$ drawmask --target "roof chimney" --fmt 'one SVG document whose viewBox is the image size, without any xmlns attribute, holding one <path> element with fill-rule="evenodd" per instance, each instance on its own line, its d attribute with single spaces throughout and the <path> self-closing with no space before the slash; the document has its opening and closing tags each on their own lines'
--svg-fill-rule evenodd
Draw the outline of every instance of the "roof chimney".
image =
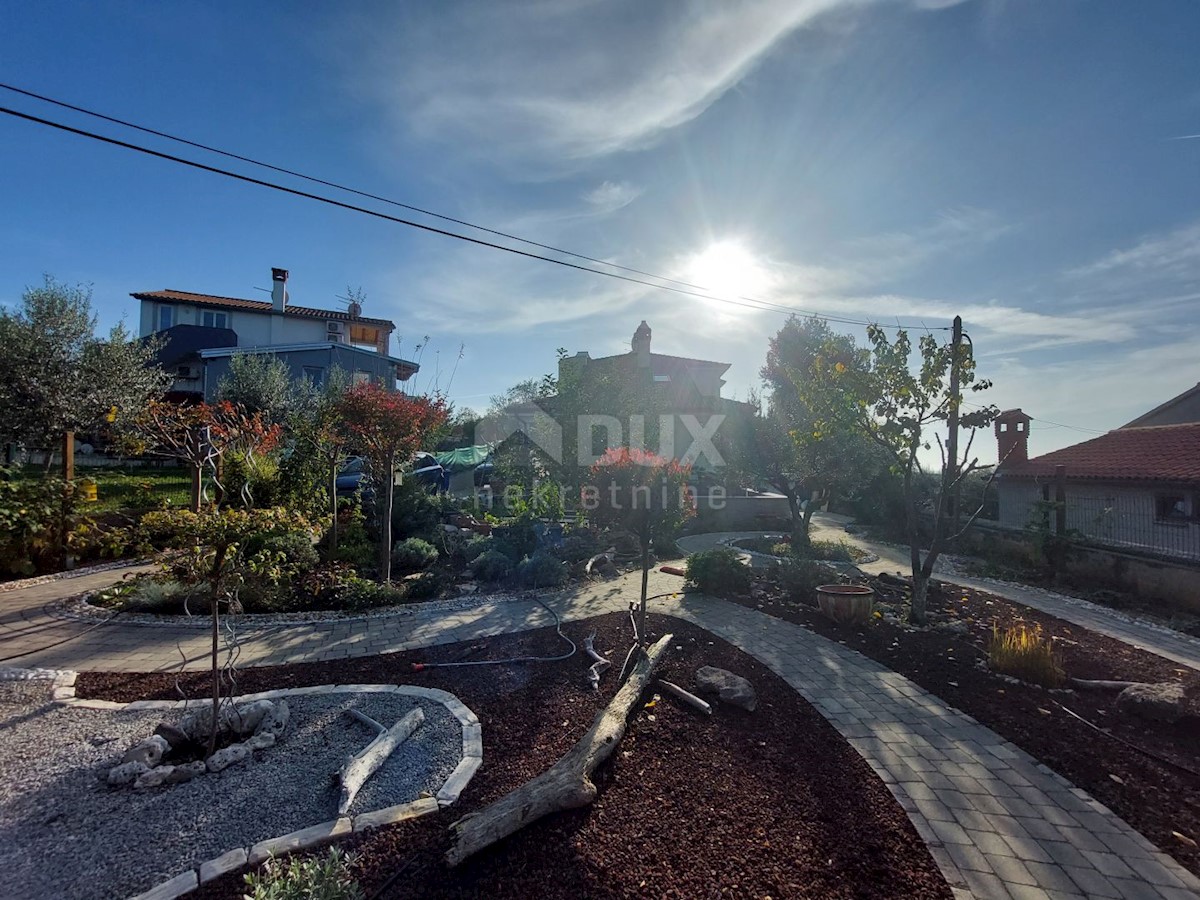
<svg viewBox="0 0 1200 900">
<path fill-rule="evenodd" d="M 649 367 L 650 363 L 651 330 L 646 321 L 642 320 L 635 332 L 632 339 L 632 351 L 637 354 L 637 362 L 639 367 Z"/>
<path fill-rule="evenodd" d="M 998 466 L 1011 466 L 1028 461 L 1028 439 L 1029 423 L 1033 420 L 1019 408 L 1001 412 L 995 419 L 994 426 L 998 447 Z"/>
<path fill-rule="evenodd" d="M 272 307 L 274 312 L 285 313 L 288 296 L 286 286 L 289 274 L 288 270 L 280 268 L 272 268 Z"/>
</svg>

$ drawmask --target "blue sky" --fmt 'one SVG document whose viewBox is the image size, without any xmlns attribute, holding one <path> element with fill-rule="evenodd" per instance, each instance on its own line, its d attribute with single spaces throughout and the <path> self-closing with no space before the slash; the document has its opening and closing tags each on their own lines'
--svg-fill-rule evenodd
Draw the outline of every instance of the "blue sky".
<svg viewBox="0 0 1200 900">
<path fill-rule="evenodd" d="M 998 406 L 1020 406 L 1037 418 L 1099 430 L 1115 427 L 1200 380 L 1200 136 L 1200 22 L 1200 6 L 1187 0 L 1132 3 L 1071 0 L 799 0 L 655 4 L 590 0 L 413 4 L 20 3 L 0 0 L 0 80 L 230 150 L 620 264 L 831 315 L 942 327 L 961 313 Z M 418 386 L 446 385 L 460 345 L 466 345 L 449 393 L 458 404 L 484 409 L 488 396 L 521 379 L 553 370 L 555 348 L 622 353 L 641 318 L 651 322 L 656 351 L 730 361 L 727 395 L 745 397 L 781 315 L 673 295 L 486 250 L 198 172 L 4 117 L 0 121 L 0 300 L 12 302 L 44 273 L 91 284 L 104 322 L 137 315 L 129 292 L 167 287 L 259 299 L 272 265 L 290 268 L 293 302 L 323 307 L 352 284 L 367 291 L 367 313 L 397 320 L 403 356 L 430 334 Z M 116 136 L 121 130 L 2 91 L 4 105 Z M 1031 449 L 1040 453 L 1087 438 L 1088 434 L 1035 421 Z M 169 152 L 181 151 L 164 141 L 133 138 Z"/>
</svg>

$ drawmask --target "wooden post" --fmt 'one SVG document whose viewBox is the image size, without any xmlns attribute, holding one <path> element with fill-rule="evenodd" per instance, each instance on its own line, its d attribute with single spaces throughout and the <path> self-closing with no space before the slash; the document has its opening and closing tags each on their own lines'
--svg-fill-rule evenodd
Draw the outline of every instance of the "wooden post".
<svg viewBox="0 0 1200 900">
<path fill-rule="evenodd" d="M 951 485 L 943 481 L 944 487 L 949 487 L 945 501 L 948 505 L 947 510 L 947 518 L 951 524 L 949 530 L 951 534 L 957 532 L 958 512 L 958 485 L 952 483 L 958 477 L 958 437 L 961 399 L 960 394 L 960 359 L 962 344 L 962 318 L 956 315 L 953 321 L 951 351 L 951 365 L 949 378 L 950 406 L 948 421 L 947 460 Z"/>
<path fill-rule="evenodd" d="M 74 455 L 75 433 L 73 430 L 67 430 L 64 434 L 62 448 L 64 479 L 69 482 L 73 480 L 75 476 L 75 462 Z"/>
<path fill-rule="evenodd" d="M 192 472 L 192 478 L 190 507 L 193 512 L 199 512 L 201 504 L 202 494 L 202 468 L 197 465 L 193 465 Z"/>
</svg>

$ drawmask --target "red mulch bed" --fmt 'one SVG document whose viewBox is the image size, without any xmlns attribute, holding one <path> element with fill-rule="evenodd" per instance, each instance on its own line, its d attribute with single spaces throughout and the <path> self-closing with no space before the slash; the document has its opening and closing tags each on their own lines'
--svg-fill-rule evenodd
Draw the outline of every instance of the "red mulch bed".
<svg viewBox="0 0 1200 900">
<path fill-rule="evenodd" d="M 840 627 L 809 605 L 788 602 L 765 581 L 766 595 L 732 600 L 804 626 L 828 638 L 839 641 L 901 673 L 1011 741 L 1093 795 L 1192 872 L 1200 874 L 1200 849 L 1173 836 L 1174 831 L 1200 842 L 1200 777 L 1146 755 L 1114 738 L 1120 738 L 1191 769 L 1200 772 L 1200 673 L 1065 621 L 987 593 L 946 585 L 940 597 L 931 597 L 928 610 L 947 619 L 967 621 L 970 634 L 963 636 L 936 630 L 912 631 L 878 620 L 858 629 Z M 978 666 L 991 639 L 993 622 L 1003 628 L 1018 622 L 1040 625 L 1044 633 L 1054 638 L 1068 676 L 1086 679 L 1184 683 L 1190 715 L 1173 726 L 1124 716 L 1114 710 L 1115 692 L 1077 691 L 1053 694 L 1033 685 L 1008 683 Z M 1063 710 L 1063 706 L 1102 728 L 1103 735 Z"/>
<path fill-rule="evenodd" d="M 322 683 L 414 682 L 454 691 L 483 722 L 484 763 L 455 806 L 436 815 L 352 837 L 341 844 L 358 855 L 353 871 L 369 897 L 401 866 L 405 872 L 383 896 L 524 898 L 693 897 L 950 898 L 951 892 L 900 806 L 861 758 L 818 712 L 768 669 L 732 646 L 679 619 L 650 615 L 651 634 L 674 633 L 673 647 L 659 672 L 686 687 L 699 665 L 716 665 L 746 676 L 756 687 L 760 705 L 753 714 L 720 705 L 706 718 L 666 697 L 636 713 L 616 754 L 596 775 L 600 795 L 593 807 L 551 815 L 451 870 L 443 864 L 451 822 L 497 798 L 549 767 L 583 734 L 614 691 L 615 675 L 607 674 L 598 695 L 585 688 L 583 655 L 562 663 L 409 671 L 410 661 L 456 659 L 466 644 L 358 659 L 242 670 L 238 685 L 245 692 Z M 80 695 L 121 700 L 174 697 L 174 674 L 84 674 L 76 685 Z M 562 646 L 552 628 L 489 639 L 470 659 L 559 652 Z M 631 638 L 627 617 L 615 614 L 564 626 L 576 642 L 595 629 L 598 646 L 619 665 Z M 207 884 L 193 895 L 198 900 L 240 900 L 244 886 L 239 872 Z M 183 679 L 190 695 L 204 694 L 202 672 Z"/>
</svg>

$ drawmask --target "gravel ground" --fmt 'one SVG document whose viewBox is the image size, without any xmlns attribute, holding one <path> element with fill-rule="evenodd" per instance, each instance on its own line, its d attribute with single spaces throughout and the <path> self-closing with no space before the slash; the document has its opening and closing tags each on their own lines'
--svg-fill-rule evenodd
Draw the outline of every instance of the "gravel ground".
<svg viewBox="0 0 1200 900">
<path fill-rule="evenodd" d="M 150 733 L 159 720 L 178 718 L 178 713 L 84 710 L 49 703 L 50 687 L 45 680 L 0 681 L 0 871 L 5 872 L 2 895 L 10 900 L 29 898 L 125 898 L 226 851 L 334 818 L 339 791 L 332 777 L 348 755 L 364 748 L 375 732 L 345 713 L 353 707 L 389 726 L 419 703 L 426 715 L 426 722 L 357 795 L 351 814 L 413 800 L 423 791 L 436 792 L 461 758 L 461 725 L 442 704 L 393 694 L 336 694 L 288 698 L 292 721 L 281 745 L 258 754 L 251 763 L 181 785 L 144 792 L 101 785 L 91 770 L 97 763 Z"/>
</svg>

